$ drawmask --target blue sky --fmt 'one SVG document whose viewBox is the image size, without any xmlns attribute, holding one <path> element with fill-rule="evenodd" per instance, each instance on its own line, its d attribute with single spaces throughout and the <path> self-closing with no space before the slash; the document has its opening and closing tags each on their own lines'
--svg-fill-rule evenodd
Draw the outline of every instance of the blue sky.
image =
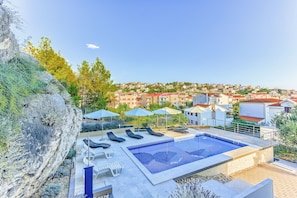
<svg viewBox="0 0 297 198">
<path fill-rule="evenodd" d="M 69 0 L 12 0 L 11 3 L 14 9 L 18 11 L 23 21 L 22 30 L 16 30 L 15 33 L 20 43 L 29 37 L 35 46 L 43 35 L 51 39 L 53 48 L 69 61 L 74 71 L 83 61 L 94 62 L 97 56 L 111 73 L 112 79 L 115 83 L 120 83 L 140 81 L 150 83 L 159 82 L 164 83 L 177 81 L 250 85 L 271 88 L 297 89 L 297 0 L 289 0 L 182 0 L 91 0 L 87 1 Z"/>
</svg>

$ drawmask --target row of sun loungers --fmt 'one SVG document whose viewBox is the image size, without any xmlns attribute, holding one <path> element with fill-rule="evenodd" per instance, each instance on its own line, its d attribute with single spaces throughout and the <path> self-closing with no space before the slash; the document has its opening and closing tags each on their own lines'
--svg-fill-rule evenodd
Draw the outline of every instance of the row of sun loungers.
<svg viewBox="0 0 297 198">
<path fill-rule="evenodd" d="M 107 132 L 107 135 L 110 140 L 118 142 L 124 142 L 125 140 L 124 138 L 116 136 L 113 132 Z M 129 137 L 137 139 L 141 139 L 144 137 L 141 135 L 133 133 L 130 129 L 128 129 L 125 131 L 128 136 Z M 151 129 L 152 128 L 147 128 L 147 132 L 152 135 L 162 137 L 160 136 L 164 136 L 164 134 L 162 133 L 156 132 Z"/>
</svg>

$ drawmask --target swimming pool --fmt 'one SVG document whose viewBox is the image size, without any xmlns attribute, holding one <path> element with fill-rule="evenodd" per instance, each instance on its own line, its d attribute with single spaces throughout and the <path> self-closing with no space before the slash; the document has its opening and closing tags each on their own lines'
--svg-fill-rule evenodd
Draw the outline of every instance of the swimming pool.
<svg viewBox="0 0 297 198">
<path fill-rule="evenodd" d="M 144 145 L 128 147 L 128 149 L 148 171 L 152 174 L 156 174 L 177 167 L 190 163 L 201 160 L 229 151 L 240 148 L 246 146 L 245 144 L 217 137 L 212 137 L 208 134 L 204 134 L 202 135 L 198 135 L 193 138 L 179 141 L 175 141 L 173 140 L 150 144 L 151 145 Z"/>
</svg>

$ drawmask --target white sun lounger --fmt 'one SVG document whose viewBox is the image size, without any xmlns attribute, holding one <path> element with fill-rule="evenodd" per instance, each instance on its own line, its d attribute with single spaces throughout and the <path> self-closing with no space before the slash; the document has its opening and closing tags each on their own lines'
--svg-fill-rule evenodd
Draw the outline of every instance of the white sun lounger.
<svg viewBox="0 0 297 198">
<path fill-rule="evenodd" d="M 91 161 L 86 158 L 88 157 L 84 157 L 83 160 L 84 164 L 88 166 L 93 166 L 93 174 L 95 178 L 98 178 L 98 176 L 104 173 L 108 173 L 110 172 L 114 177 L 120 175 L 122 171 L 122 167 L 121 163 L 117 162 L 108 163 L 103 165 L 98 166 L 96 165 Z"/>
<path fill-rule="evenodd" d="M 112 149 L 108 148 L 109 149 L 104 149 L 100 147 L 101 148 L 87 148 L 89 147 L 85 144 L 83 144 L 83 149 L 82 153 L 83 157 L 88 157 L 88 155 L 90 160 L 94 160 L 97 157 L 103 156 L 103 154 L 106 158 L 110 158 L 113 157 L 114 153 Z"/>
</svg>

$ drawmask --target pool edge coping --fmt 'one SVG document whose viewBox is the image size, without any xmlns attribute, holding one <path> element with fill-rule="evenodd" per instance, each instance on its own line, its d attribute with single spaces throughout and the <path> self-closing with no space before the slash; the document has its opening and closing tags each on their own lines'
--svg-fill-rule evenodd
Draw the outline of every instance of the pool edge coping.
<svg viewBox="0 0 297 198">
<path fill-rule="evenodd" d="M 130 147 L 134 147 L 139 146 L 148 145 L 152 143 L 157 144 L 162 142 L 173 141 L 177 138 L 168 137 L 168 138 L 152 142 L 148 142 L 140 144 L 138 143 L 133 144 L 124 146 L 121 146 L 121 148 L 137 167 L 152 184 L 155 185 L 171 180 L 200 172 L 219 165 L 237 158 L 239 158 L 228 155 L 228 152 L 231 152 L 235 150 L 225 152 L 220 154 L 203 159 L 176 167 L 157 173 L 153 174 L 138 160 L 136 158 L 128 149 Z M 252 147 L 255 151 L 261 149 L 262 147 L 246 143 L 230 138 L 222 137 L 205 132 L 201 133 L 201 132 L 194 135 L 194 137 L 200 135 L 207 134 L 211 136 L 222 138 L 224 140 L 226 139 L 231 140 L 247 145 L 243 147 L 237 149 L 240 149 L 246 147 Z M 239 156 L 242 156 L 250 154 L 252 152 L 248 152 Z M 178 138 L 178 142 L 179 141 L 184 138 Z M 189 139 L 188 137 L 184 139 Z"/>
</svg>

